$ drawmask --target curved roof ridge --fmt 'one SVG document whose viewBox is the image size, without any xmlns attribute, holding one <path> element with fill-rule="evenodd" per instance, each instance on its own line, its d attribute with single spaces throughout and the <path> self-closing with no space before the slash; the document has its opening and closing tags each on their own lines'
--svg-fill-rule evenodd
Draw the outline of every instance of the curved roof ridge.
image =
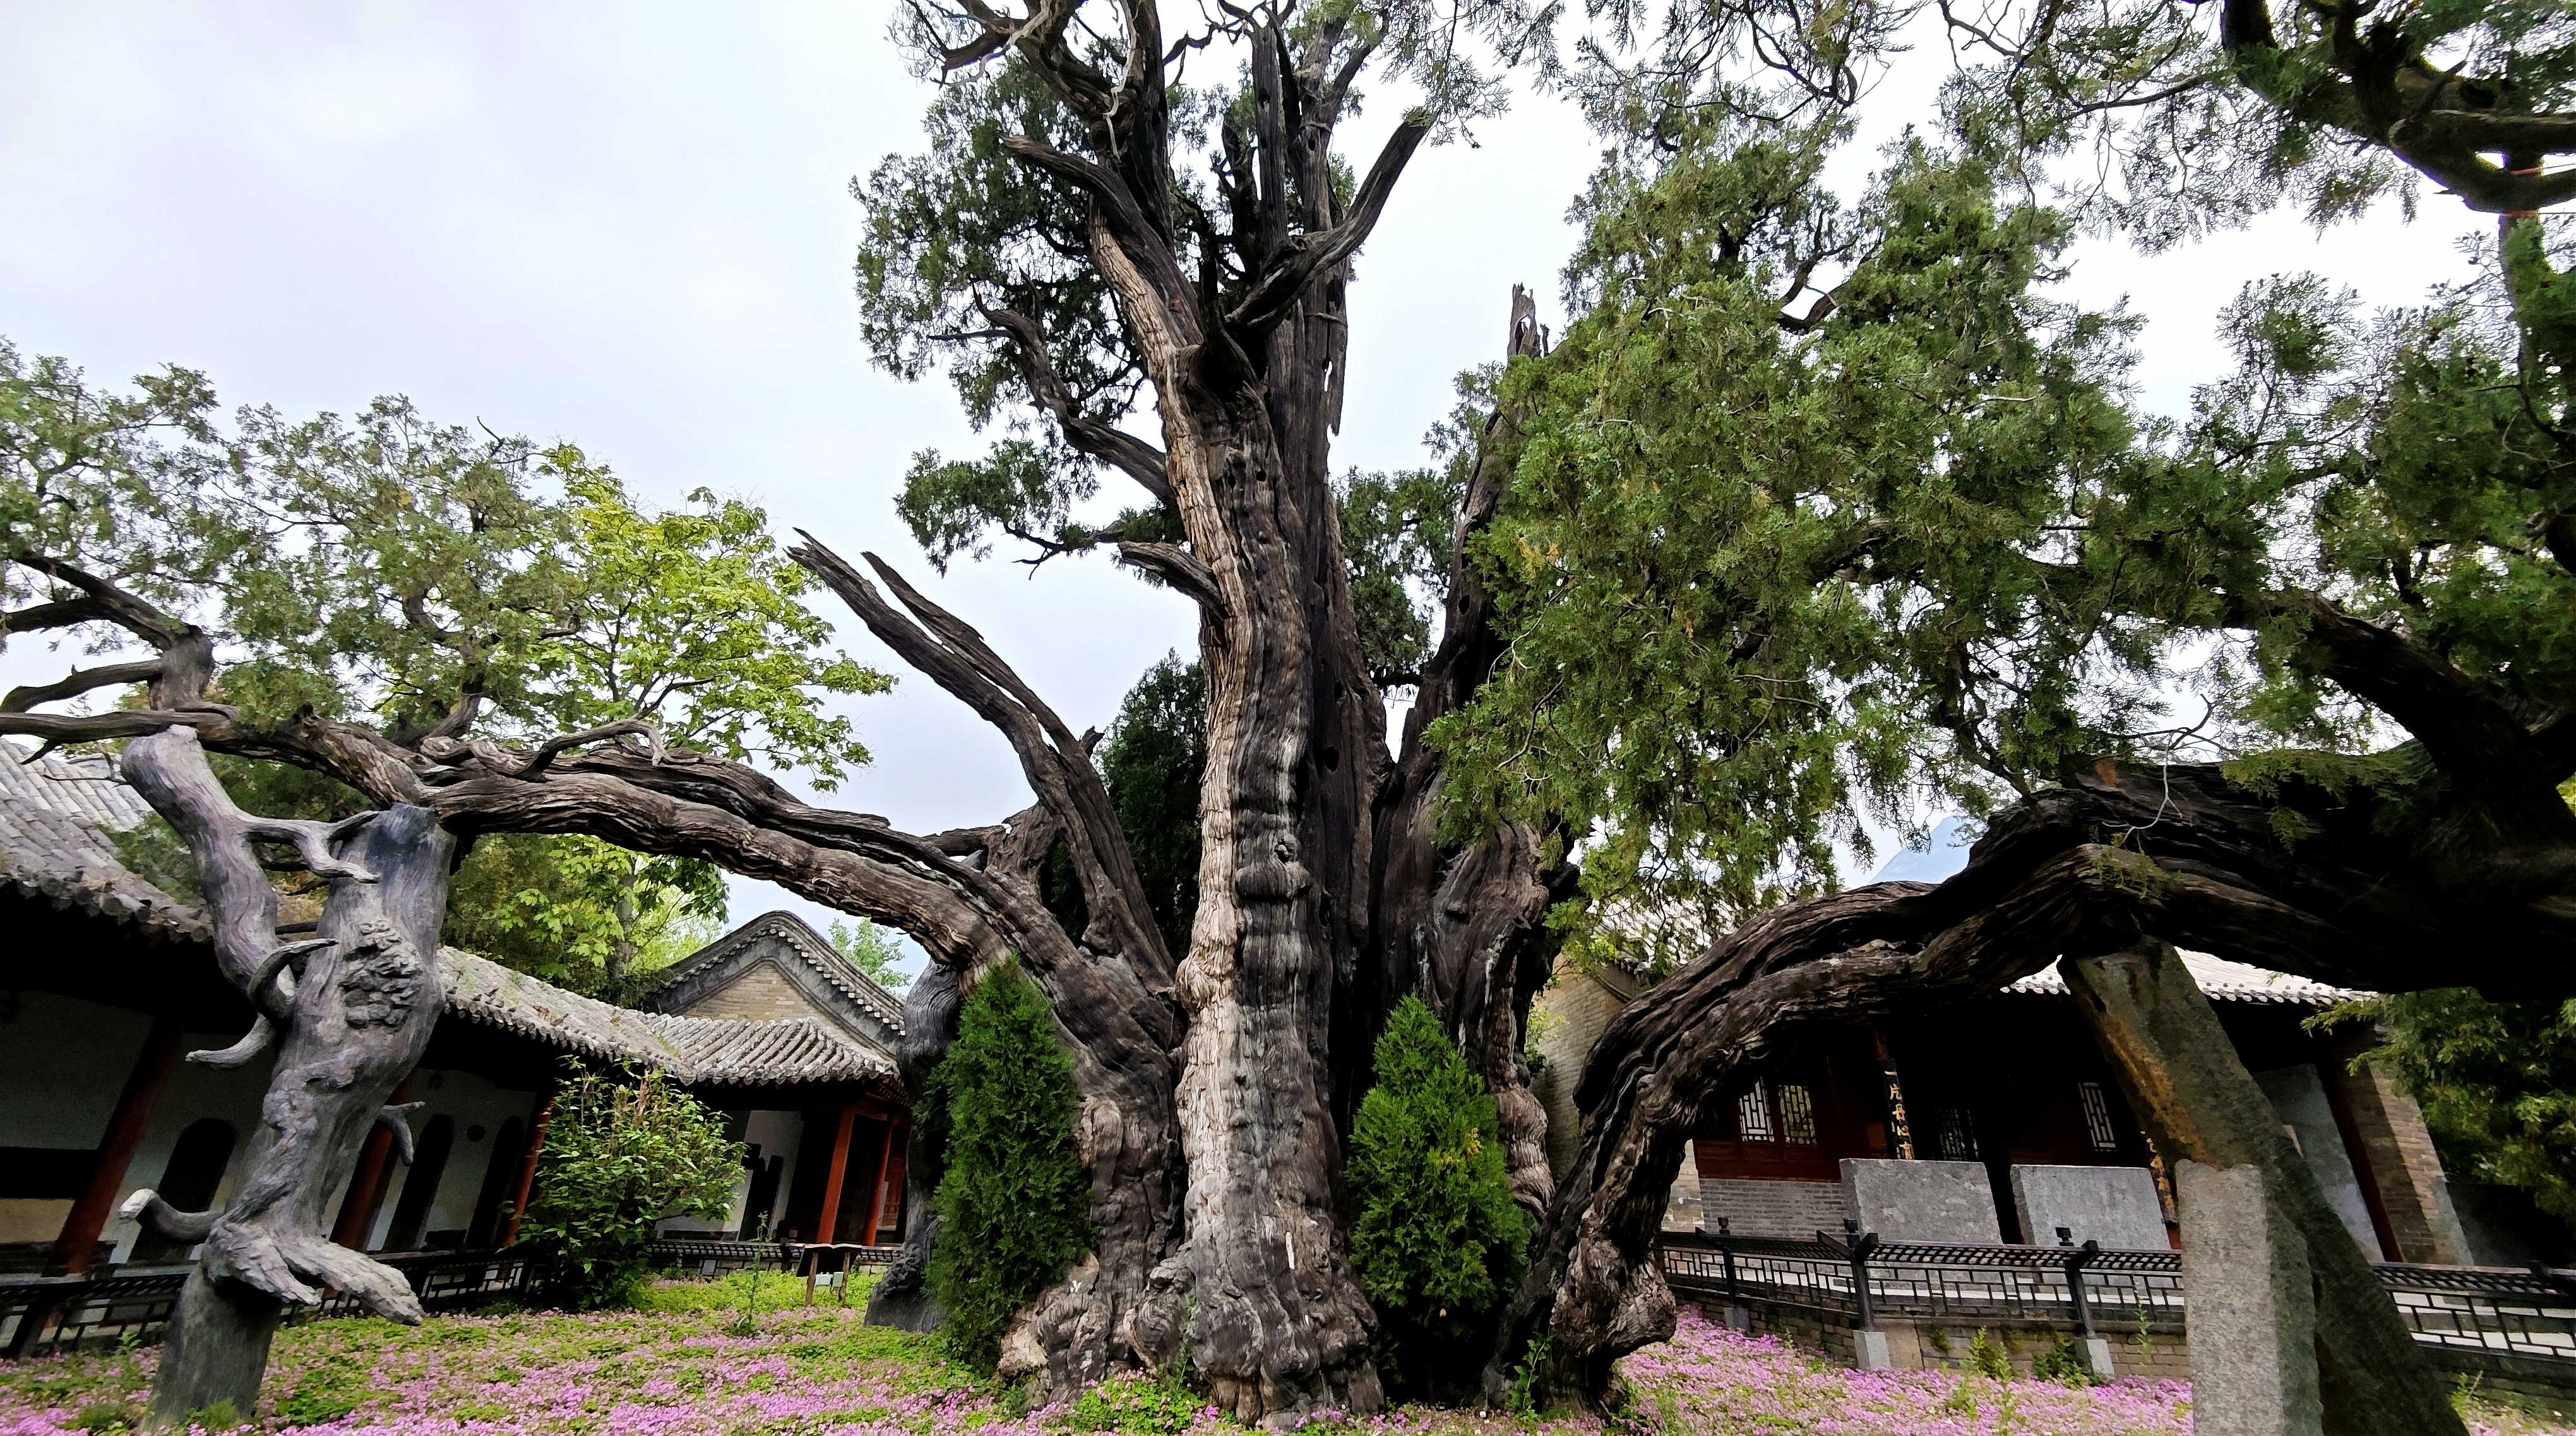
<svg viewBox="0 0 2576 1436">
<path fill-rule="evenodd" d="M 903 1001 L 862 971 L 799 915 L 784 909 L 774 909 L 747 920 L 659 974 L 659 991 L 729 959 L 763 936 L 777 936 L 818 975 L 892 1033 L 903 1033 Z"/>
</svg>

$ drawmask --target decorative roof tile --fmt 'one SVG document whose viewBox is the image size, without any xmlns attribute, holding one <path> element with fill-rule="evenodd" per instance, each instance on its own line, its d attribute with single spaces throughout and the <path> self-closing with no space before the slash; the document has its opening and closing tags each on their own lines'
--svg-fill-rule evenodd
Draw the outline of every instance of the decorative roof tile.
<svg viewBox="0 0 2576 1436">
<path fill-rule="evenodd" d="M 891 1054 L 808 1019 L 752 1020 L 641 1012 L 573 993 L 455 948 L 441 948 L 440 961 L 449 992 L 447 1012 L 469 1021 L 591 1058 L 657 1068 L 686 1083 L 757 1085 L 888 1080 L 896 1070 Z M 0 739 L 0 885 L 179 940 L 208 941 L 212 930 L 202 909 L 178 900 L 121 865 L 109 835 L 145 821 L 151 809 L 103 760 L 50 754 L 34 759 L 12 742 Z M 870 982 L 876 1001 L 901 1007 Z"/>
</svg>

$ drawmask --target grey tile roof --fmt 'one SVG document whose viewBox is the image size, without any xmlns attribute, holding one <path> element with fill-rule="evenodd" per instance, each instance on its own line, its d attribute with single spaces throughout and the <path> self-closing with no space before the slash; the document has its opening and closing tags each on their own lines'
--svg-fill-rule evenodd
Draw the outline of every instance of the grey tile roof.
<svg viewBox="0 0 2576 1436">
<path fill-rule="evenodd" d="M 2371 992 L 2340 987 L 2186 950 L 2180 954 L 2187 969 L 2210 1001 L 2258 1004 L 2281 1004 L 2323 1008 L 2344 1001 L 2374 996 Z M 2069 990 L 2054 966 L 2005 986 L 2004 993 L 2016 995 L 2066 996 Z"/>
<path fill-rule="evenodd" d="M 140 926 L 153 935 L 181 940 L 204 940 L 208 929 L 202 913 L 123 867 L 107 834 L 130 828 L 149 815 L 148 806 L 102 759 L 51 753 L 29 763 L 30 751 L 11 739 L 0 739 L 0 882 L 26 896 L 85 909 L 110 920 Z"/>
<path fill-rule="evenodd" d="M 708 1018 L 641 1012 L 569 992 L 470 953 L 443 947 L 441 955 L 449 986 L 449 1010 L 476 1022 L 593 1057 L 655 1066 L 686 1082 L 736 1084 L 839 1082 L 891 1077 L 895 1066 L 889 1054 L 852 1043 L 813 1019 Z"/>
<path fill-rule="evenodd" d="M 685 1082 L 720 1084 L 802 1084 L 889 1079 L 896 1069 L 890 1053 L 852 1041 L 808 1018 L 765 1020 L 691 1017 L 636 1011 L 567 991 L 456 948 L 441 948 L 450 1012 L 472 1022 L 590 1057 L 657 1068 Z M 108 837 L 149 817 L 149 808 L 102 760 L 51 754 L 30 763 L 28 750 L 0 738 L 0 886 L 182 941 L 207 941 L 210 929 L 203 911 L 171 896 L 122 866 Z"/>
</svg>

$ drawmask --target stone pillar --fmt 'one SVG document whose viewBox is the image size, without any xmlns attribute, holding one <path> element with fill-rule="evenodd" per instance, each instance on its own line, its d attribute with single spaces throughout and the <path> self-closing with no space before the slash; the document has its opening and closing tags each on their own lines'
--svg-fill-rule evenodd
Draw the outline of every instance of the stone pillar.
<svg viewBox="0 0 2576 1436">
<path fill-rule="evenodd" d="M 2186 1238 L 2181 1256 L 2187 1315 L 2186 1344 L 2192 1364 L 2194 1436 L 2321 1436 L 2323 1426 L 2316 1349 L 2316 1306 L 2305 1242 L 2294 1223 L 2266 1196 L 2264 1169 L 2254 1164 L 2216 1169 L 2186 1158 L 2178 1162 L 2178 1197 Z"/>
<path fill-rule="evenodd" d="M 154 1105 L 178 1059 L 186 1035 L 183 1019 L 166 1015 L 155 1020 L 116 1103 L 94 1159 L 89 1178 L 60 1229 L 45 1268 L 52 1274 L 85 1273 L 109 1214 L 114 1209 L 128 1169 L 144 1135 Z"/>
<path fill-rule="evenodd" d="M 2147 938 L 2125 952 L 2064 959 L 2059 968 L 2155 1148 L 2176 1180 L 2187 1265 L 2185 1302 L 2197 1393 L 2193 1412 L 2199 1431 L 2308 1431 L 2296 1376 L 2278 1371 L 2279 1351 L 2306 1338 L 2312 1351 L 2322 1428 L 2342 1436 L 2466 1436 L 2441 1382 L 2249 1072 L 2174 948 Z M 2263 1252 L 2260 1270 L 2241 1266 L 2233 1275 L 2193 1250 L 2206 1242 L 2244 1262 L 2248 1252 Z M 2283 1283 L 2311 1292 L 2303 1328 L 2302 1305 Z M 2243 1336 L 2267 1321 L 2273 1335 L 2259 1342 Z M 2228 1368 L 2271 1363 L 2273 1375 Z M 2305 1267 L 2305 1281 L 2292 1280 L 2294 1254 Z"/>
</svg>

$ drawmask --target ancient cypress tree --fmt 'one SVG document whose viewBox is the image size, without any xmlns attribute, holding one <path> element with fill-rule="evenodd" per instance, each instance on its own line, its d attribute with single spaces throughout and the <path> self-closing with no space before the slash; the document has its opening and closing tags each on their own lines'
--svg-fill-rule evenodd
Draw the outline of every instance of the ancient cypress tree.
<svg viewBox="0 0 2576 1436">
<path fill-rule="evenodd" d="M 1548 1330 L 1560 1390 L 1600 1392 L 1616 1355 L 1662 1333 L 1671 1302 L 1649 1255 L 1658 1209 L 1700 1105 L 1812 1031 L 1976 994 L 2057 959 L 2173 943 L 2388 992 L 2470 981 L 2494 997 L 2566 994 L 2576 825 L 2560 787 L 2576 769 L 2576 688 L 2560 640 L 2572 614 L 2566 245 L 2533 210 L 2576 189 L 2543 159 L 2576 148 L 2576 23 L 2561 5 L 2369 11 L 2365 6 L 1945 10 L 1964 59 L 1941 125 L 1845 209 L 1813 179 L 1903 19 L 1900 7 L 1848 6 L 1800 32 L 1796 5 L 1663 6 L 1640 51 L 1594 50 L 1579 83 L 1615 154 L 1584 207 L 1591 231 L 1571 285 L 1587 312 L 1553 356 L 1505 381 L 1517 483 L 1480 545 L 1514 662 L 1438 734 L 1471 807 L 1599 823 L 1584 866 L 1592 890 L 1720 934 L 1696 961 L 1613 1023 L 1584 1074 L 1582 1150 L 1552 1209 L 1507 1341 Z M 2363 316 L 2326 276 L 2253 285 L 2222 321 L 2235 361 L 2177 422 L 2134 419 L 2121 401 L 2121 323 L 2050 301 L 2038 286 L 2077 221 L 2161 245 L 2297 197 L 2322 222 L 2348 216 L 2413 175 L 2499 216 L 2494 249 L 2422 310 Z M 1989 816 L 1967 871 L 1946 883 L 1829 892 L 1824 846 L 1864 807 L 1929 790 Z M 2437 1401 L 2363 1416 L 2447 1423 Z"/>
<path fill-rule="evenodd" d="M 948 368 L 974 418 L 1012 431 L 985 457 L 921 462 L 899 502 L 938 562 L 1007 533 L 1050 554 L 1098 546 L 1199 604 L 1207 710 L 1195 913 L 1183 951 L 1167 943 L 1085 736 L 1070 729 L 978 634 L 873 558 L 855 565 L 811 537 L 792 553 L 897 653 L 1007 735 L 1038 801 L 990 824 L 922 836 L 798 800 L 752 762 L 806 762 L 832 741 L 810 716 L 813 669 L 722 671 L 781 698 L 746 723 L 674 733 L 704 691 L 581 669 L 556 629 L 595 634 L 618 610 L 583 603 L 579 543 L 494 521 L 525 506 L 517 461 L 451 466 L 480 485 L 452 510 L 324 524 L 330 542 L 281 550 L 251 509 L 189 508 L 186 467 L 229 468 L 203 404 L 174 406 L 179 461 L 73 484 L 48 453 L 11 472 L 7 627 L 105 636 L 142 656 L 14 695 L 0 728 L 60 742 L 171 741 L 327 774 L 380 811 L 418 810 L 432 842 L 503 832 L 587 835 L 640 853 L 711 863 L 911 933 L 933 960 L 911 991 L 906 1073 L 923 1076 L 952 1033 L 959 992 L 1007 956 L 1044 992 L 1085 1106 L 1076 1137 L 1092 1201 L 1093 1257 L 1016 1314 L 1003 1348 L 1059 1392 L 1122 1368 L 1168 1369 L 1183 1352 L 1222 1406 L 1249 1420 L 1377 1405 L 1370 1305 L 1351 1272 L 1334 1182 L 1382 1012 L 1407 992 L 1433 1004 L 1494 1092 L 1516 1193 L 1534 1207 L 1549 1187 L 1518 1029 L 1551 943 L 1539 919 L 1567 875 L 1542 824 L 1444 837 L 1433 809 L 1442 767 L 1418 731 L 1484 681 L 1496 652 L 1453 542 L 1491 513 L 1499 472 L 1461 483 L 1457 512 L 1345 544 L 1327 461 L 1346 381 L 1348 268 L 1420 146 L 1498 105 L 1501 70 L 1541 55 L 1547 12 L 1506 3 L 1278 4 L 1217 11 L 1204 32 L 1168 35 L 1153 4 L 1040 1 L 1012 14 L 981 4 L 910 9 L 900 32 L 926 70 L 943 76 L 926 155 L 891 161 L 860 187 L 870 223 L 860 262 L 862 317 L 882 358 L 905 374 Z M 1351 573 L 1418 541 L 1404 566 L 1451 575 L 1441 646 L 1362 640 Z M 1346 168 L 1333 142 L 1362 82 L 1416 86 L 1423 99 L 1366 164 Z M 1139 490 L 1128 517 L 1094 532 L 1063 518 L 1104 474 Z M 271 917 L 209 889 L 210 903 L 241 927 L 241 979 L 263 981 Z M 343 651 L 307 596 L 324 595 L 397 661 Z M 1380 681 L 1420 686 L 1414 726 L 1390 756 Z M 60 711 L 64 701 L 152 679 L 145 703 L 114 712 Z M 415 1044 L 351 1097 L 356 1141 Z M 401 539 L 454 560 L 427 583 L 397 562 Z M 1217 53 L 1243 61 L 1193 90 L 1183 67 Z M 179 612 L 255 640 L 213 663 L 213 637 Z M 1527 304 L 1510 313 L 1510 352 L 1538 349 Z M 246 473 L 301 480 L 248 443 Z M 889 1300 L 917 1279 L 925 1248 L 887 1281 Z M 943 1153 L 925 1146 L 911 1170 L 935 1184 Z M 654 632 L 685 639 L 701 625 L 678 612 Z M 299 670 L 350 679 L 299 693 Z M 306 1177 L 328 1191 L 336 1147 Z"/>
</svg>

